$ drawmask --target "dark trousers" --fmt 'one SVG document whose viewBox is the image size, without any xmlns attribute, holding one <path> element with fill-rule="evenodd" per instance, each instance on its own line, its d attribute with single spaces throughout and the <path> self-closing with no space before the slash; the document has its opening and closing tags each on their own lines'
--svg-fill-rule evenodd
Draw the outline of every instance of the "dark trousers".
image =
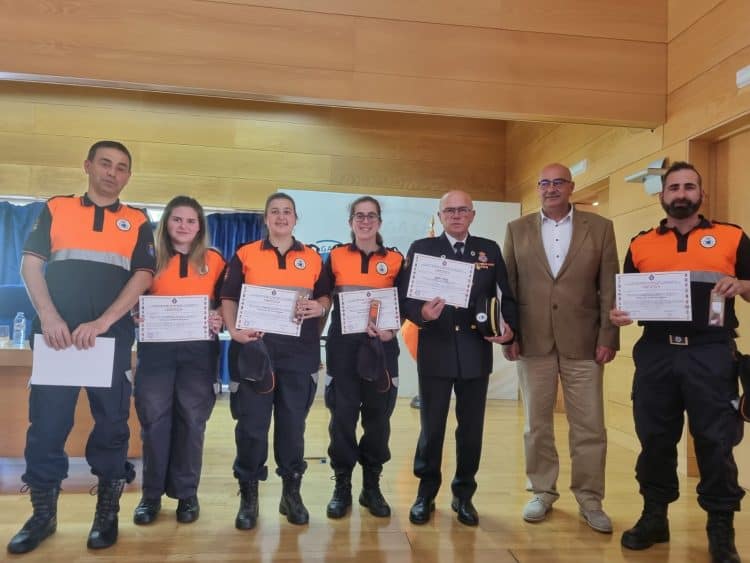
<svg viewBox="0 0 750 563">
<path fill-rule="evenodd" d="M 738 485 L 738 473 L 732 450 L 742 437 L 742 420 L 730 402 L 738 395 L 738 383 L 733 363 L 733 342 L 725 341 L 686 346 L 670 345 L 665 338 L 641 338 L 634 348 L 633 355 L 636 368 L 632 395 L 636 432 L 641 444 L 641 452 L 637 459 L 636 474 L 641 493 L 648 502 L 671 503 L 679 497 L 677 469 L 677 444 L 682 436 L 684 412 L 687 411 L 689 428 L 693 437 L 700 476 L 697 488 L 699 505 L 707 511 L 738 511 L 744 492 Z"/>
<path fill-rule="evenodd" d="M 276 385 L 272 392 L 265 394 L 257 393 L 247 381 L 240 382 L 230 396 L 232 414 L 236 421 L 235 438 L 237 453 L 233 468 L 235 477 L 241 482 L 267 479 L 268 437 L 272 414 L 274 422 L 274 432 L 273 443 L 277 474 L 283 478 L 303 474 L 307 466 L 304 457 L 304 435 L 306 418 L 315 396 L 317 385 L 317 373 L 280 369 L 275 371 Z"/>
<path fill-rule="evenodd" d="M 351 472 L 358 461 L 365 469 L 370 469 L 379 474 L 383 466 L 391 457 L 389 448 L 390 426 L 390 418 L 395 406 L 397 395 L 397 388 L 393 386 L 387 391 L 383 393 L 376 391 L 374 382 L 365 381 L 354 374 L 339 375 L 332 378 L 325 390 L 325 400 L 330 412 L 329 433 L 330 440 L 328 452 L 334 472 Z M 358 443 L 356 435 L 357 423 L 361 412 L 362 435 Z"/>
<path fill-rule="evenodd" d="M 477 487 L 475 476 L 478 470 L 480 461 L 485 410 L 489 376 L 471 379 L 450 379 L 435 377 L 426 377 L 419 374 L 420 416 L 421 428 L 414 460 L 414 473 L 420 480 L 418 495 L 427 498 L 435 498 L 442 482 L 441 465 L 446 423 L 451 399 L 451 391 L 455 389 L 456 399 L 455 411 L 457 420 L 456 439 L 456 472 L 451 486 L 453 494 L 459 498 L 467 499 L 471 498 Z"/>
<path fill-rule="evenodd" d="M 148 498 L 157 498 L 166 493 L 169 497 L 183 499 L 196 495 L 201 473 L 205 428 L 215 403 L 214 385 L 217 371 L 217 360 L 214 342 L 178 342 L 174 343 L 139 343 L 139 360 L 135 383 L 135 404 L 142 430 L 143 448 L 143 495 Z"/>
<path fill-rule="evenodd" d="M 32 385 L 30 390 L 29 407 L 29 425 L 25 450 L 26 471 L 22 477 L 23 482 L 34 488 L 46 489 L 58 486 L 68 475 L 68 457 L 63 447 L 73 426 L 75 409 L 81 387 Z M 130 407 L 131 385 L 124 372 L 130 369 L 128 352 L 128 365 L 116 355 L 111 388 L 85 388 L 94 422 L 94 426 L 87 442 L 85 455 L 93 474 L 103 480 L 122 479 L 132 480 L 134 476 L 132 465 L 126 460 L 129 440 L 128 418 Z"/>
</svg>

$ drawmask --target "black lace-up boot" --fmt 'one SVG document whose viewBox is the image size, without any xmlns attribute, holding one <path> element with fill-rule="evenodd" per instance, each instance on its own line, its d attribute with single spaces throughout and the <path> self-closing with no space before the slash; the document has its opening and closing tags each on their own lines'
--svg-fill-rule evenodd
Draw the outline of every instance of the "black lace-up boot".
<svg viewBox="0 0 750 563">
<path fill-rule="evenodd" d="M 33 550 L 45 539 L 56 532 L 56 524 L 57 502 L 60 490 L 58 486 L 47 490 L 29 487 L 33 513 L 26 522 L 20 531 L 12 538 L 7 547 L 9 553 L 18 554 L 25 553 Z"/>
<path fill-rule="evenodd" d="M 258 494 L 258 480 L 254 481 L 240 482 L 240 507 L 235 520 L 235 528 L 242 530 L 249 530 L 255 528 L 257 521 L 259 511 Z"/>
<path fill-rule="evenodd" d="M 335 477 L 335 488 L 331 499 L 327 506 L 327 518 L 337 519 L 345 516 L 352 503 L 351 484 L 351 472 L 336 472 Z"/>
<path fill-rule="evenodd" d="M 110 547 L 117 541 L 118 533 L 118 524 L 119 502 L 125 483 L 125 479 L 115 479 L 113 480 L 100 480 L 97 487 L 97 501 L 96 510 L 92 527 L 88 537 L 87 546 L 91 549 L 101 549 Z"/>
<path fill-rule="evenodd" d="M 302 474 L 295 473 L 283 479 L 283 484 L 282 495 L 279 507 L 279 512 L 287 517 L 288 522 L 297 525 L 303 525 L 308 523 L 309 519 L 309 514 L 303 503 L 300 492 Z"/>
</svg>

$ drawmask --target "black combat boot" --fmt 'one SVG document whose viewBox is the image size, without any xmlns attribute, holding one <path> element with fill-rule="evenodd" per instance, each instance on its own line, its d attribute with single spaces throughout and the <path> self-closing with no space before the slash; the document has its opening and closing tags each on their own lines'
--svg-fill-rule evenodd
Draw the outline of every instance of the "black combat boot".
<svg viewBox="0 0 750 563">
<path fill-rule="evenodd" d="M 96 510 L 92 527 L 88 537 L 87 546 L 91 549 L 101 549 L 110 547 L 117 541 L 118 533 L 118 525 L 119 501 L 125 485 L 125 479 L 100 480 L 97 487 L 97 501 Z"/>
<path fill-rule="evenodd" d="M 706 527 L 709 544 L 709 549 L 712 559 L 712 563 L 740 563 L 741 561 L 735 545 L 735 532 L 733 524 L 734 516 L 734 512 L 728 511 L 712 511 L 708 513 L 707 525 Z"/>
<path fill-rule="evenodd" d="M 295 473 L 283 479 L 283 484 L 282 495 L 279 507 L 280 513 L 286 516 L 289 523 L 300 525 L 308 524 L 309 518 L 309 513 L 304 505 L 300 494 L 301 480 L 301 474 Z"/>
<path fill-rule="evenodd" d="M 344 472 L 335 472 L 335 486 L 332 498 L 327 506 L 327 518 L 337 519 L 345 516 L 352 503 L 351 486 L 351 471 Z"/>
<path fill-rule="evenodd" d="M 240 507 L 235 520 L 235 528 L 242 530 L 249 530 L 255 528 L 259 511 L 258 498 L 258 480 L 240 482 L 240 497 L 241 495 Z"/>
<path fill-rule="evenodd" d="M 646 501 L 640 518 L 634 527 L 624 532 L 621 539 L 622 546 L 634 550 L 641 550 L 650 547 L 656 543 L 668 542 L 670 538 L 666 504 Z"/>
<path fill-rule="evenodd" d="M 381 492 L 379 483 L 380 479 L 381 469 L 367 468 L 363 468 L 363 487 L 359 499 L 360 505 L 367 507 L 369 511 L 373 516 L 380 517 L 389 517 L 391 513 L 390 507 Z"/>
<path fill-rule="evenodd" d="M 30 487 L 30 494 L 33 510 L 33 514 L 26 522 L 20 531 L 12 538 L 7 547 L 9 553 L 18 554 L 25 553 L 33 550 L 45 539 L 56 532 L 56 524 L 57 502 L 60 489 L 56 487 L 48 489 L 41 489 Z"/>
</svg>

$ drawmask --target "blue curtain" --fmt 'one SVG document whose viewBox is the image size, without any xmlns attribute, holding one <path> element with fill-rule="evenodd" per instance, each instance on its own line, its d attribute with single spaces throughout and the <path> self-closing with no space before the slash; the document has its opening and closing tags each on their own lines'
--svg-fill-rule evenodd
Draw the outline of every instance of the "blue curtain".
<svg viewBox="0 0 750 563">
<path fill-rule="evenodd" d="M 211 241 L 211 245 L 221 251 L 227 261 L 233 256 L 238 246 L 244 243 L 256 241 L 262 238 L 264 225 L 262 213 L 228 213 L 222 214 L 216 213 L 207 215 L 207 220 Z"/>
<path fill-rule="evenodd" d="M 0 249 L 0 285 L 22 285 L 19 268 L 23 245 L 37 217 L 44 206 L 45 202 L 33 202 L 26 205 L 14 205 L 7 202 L 0 202 Z"/>
<path fill-rule="evenodd" d="M 221 251 L 227 261 L 231 259 L 239 245 L 258 240 L 263 237 L 263 215 L 259 213 L 230 213 L 222 214 L 216 213 L 207 215 L 208 228 L 212 246 Z M 228 353 L 229 341 L 221 341 L 220 376 L 222 383 L 229 384 Z"/>
</svg>

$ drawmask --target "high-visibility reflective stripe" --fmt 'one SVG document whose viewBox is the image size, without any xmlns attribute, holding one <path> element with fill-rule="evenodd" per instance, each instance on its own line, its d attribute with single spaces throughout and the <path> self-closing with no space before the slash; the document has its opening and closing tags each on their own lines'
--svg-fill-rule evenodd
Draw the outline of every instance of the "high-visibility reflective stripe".
<svg viewBox="0 0 750 563">
<path fill-rule="evenodd" d="M 721 272 L 703 271 L 690 271 L 690 278 L 691 282 L 715 283 L 727 276 Z"/>
<path fill-rule="evenodd" d="M 110 265 L 122 268 L 130 272 L 130 259 L 118 254 L 91 250 L 75 249 L 64 249 L 52 253 L 49 259 L 50 263 L 58 261 L 71 260 L 82 260 Z"/>
</svg>

